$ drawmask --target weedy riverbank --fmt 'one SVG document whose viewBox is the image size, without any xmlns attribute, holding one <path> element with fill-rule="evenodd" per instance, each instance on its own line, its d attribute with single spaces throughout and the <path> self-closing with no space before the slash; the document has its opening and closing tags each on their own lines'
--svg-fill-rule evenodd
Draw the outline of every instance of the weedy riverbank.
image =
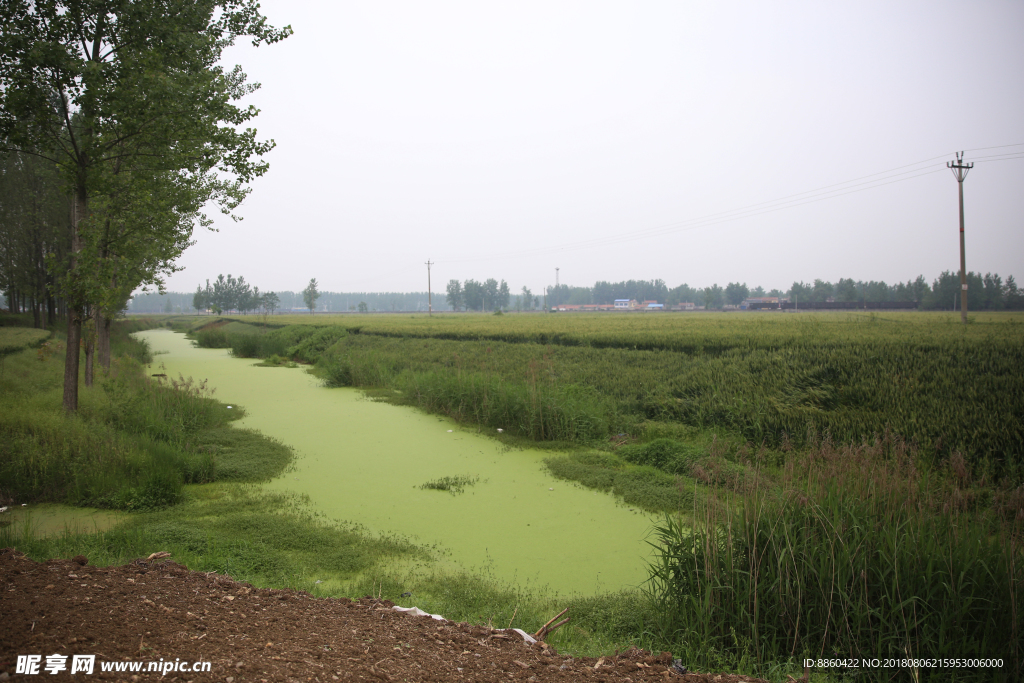
<svg viewBox="0 0 1024 683">
<path fill-rule="evenodd" d="M 197 378 L 163 378 L 159 358 L 130 333 L 153 325 L 149 320 L 119 324 L 113 339 L 114 364 L 110 376 L 98 376 L 95 387 L 82 387 L 79 415 L 67 418 L 61 409 L 62 354 L 27 349 L 11 356 L 0 402 L 0 487 L 4 502 L 19 506 L 19 522 L 8 524 L 0 517 L 0 547 L 14 547 L 36 559 L 85 555 L 96 566 L 122 564 L 160 549 L 194 570 L 226 573 L 259 586 L 296 588 L 318 596 L 377 596 L 426 609 L 454 619 L 535 630 L 566 605 L 574 612 L 573 624 L 551 636 L 551 643 L 565 652 L 600 655 L 632 645 L 655 645 L 643 627 L 648 601 L 638 593 L 559 598 L 487 576 L 451 570 L 439 549 L 420 546 L 400 536 L 374 534 L 357 525 L 332 521 L 316 513 L 302 497 L 270 493 L 252 484 L 273 477 L 287 467 L 292 453 L 279 443 L 229 424 L 245 407 L 232 403 L 230 409 Z M 90 533 L 70 529 L 52 535 L 34 532 L 31 511 L 38 502 L 56 502 L 127 511 L 122 521 L 112 528 Z M 21 514 L 20 503 L 28 503 L 27 514 Z M 62 344 L 59 333 L 51 345 Z"/>
<path fill-rule="evenodd" d="M 646 593 L 644 631 L 705 667 L 757 671 L 805 657 L 960 657 L 967 653 L 1005 659 L 1003 671 L 957 671 L 962 680 L 1010 680 L 1021 667 L 1020 639 L 1024 615 L 1022 559 L 1024 419 L 1024 344 L 1018 315 L 982 316 L 966 327 L 923 314 L 753 316 L 564 316 L 323 319 L 273 331 L 234 320 L 222 344 L 248 356 L 243 336 L 335 335 L 313 361 L 325 384 L 365 387 L 375 397 L 416 406 L 521 439 L 575 447 L 574 453 L 547 462 L 552 472 L 591 487 L 615 492 L 631 504 L 668 513 L 655 535 L 659 552 Z M 857 672 L 868 679 L 940 680 L 949 672 L 907 669 Z"/>
<path fill-rule="evenodd" d="M 268 479 L 281 471 L 291 457 L 287 448 L 252 431 L 227 429 L 230 421 L 245 413 L 238 407 L 230 409 L 215 400 L 203 382 L 190 378 L 146 377 L 143 365 L 151 360 L 148 347 L 129 335 L 152 324 L 147 321 L 134 320 L 118 323 L 112 336 L 112 367 L 93 387 L 83 387 L 78 414 L 67 416 L 60 408 L 63 372 L 61 334 L 36 351 L 28 350 L 8 356 L 0 387 L 0 497 L 22 503 L 51 502 L 133 511 L 161 507 L 182 501 L 186 484 L 220 481 Z"/>
</svg>

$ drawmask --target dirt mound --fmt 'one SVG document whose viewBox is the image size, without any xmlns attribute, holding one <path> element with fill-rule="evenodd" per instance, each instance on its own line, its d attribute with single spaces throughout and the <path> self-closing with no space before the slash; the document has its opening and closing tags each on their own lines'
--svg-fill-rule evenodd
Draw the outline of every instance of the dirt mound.
<svg viewBox="0 0 1024 683">
<path fill-rule="evenodd" d="M 37 563 L 10 549 L 0 550 L 0 681 L 18 676 L 18 656 L 39 655 L 33 665 L 49 680 L 70 678 L 76 655 L 95 655 L 93 676 L 101 680 L 229 681 L 420 681 L 632 681 L 655 680 L 728 683 L 758 680 L 740 676 L 675 673 L 669 653 L 658 655 L 635 649 L 616 655 L 597 659 L 564 657 L 545 644 L 528 645 L 516 633 L 398 613 L 390 602 L 366 598 L 359 600 L 314 598 L 303 591 L 258 589 L 225 576 L 191 571 L 169 560 L 138 560 L 122 567 L 90 567 L 85 557 Z M 55 666 L 58 676 L 51 676 L 47 666 Z M 22 667 L 34 663 L 22 657 Z"/>
</svg>

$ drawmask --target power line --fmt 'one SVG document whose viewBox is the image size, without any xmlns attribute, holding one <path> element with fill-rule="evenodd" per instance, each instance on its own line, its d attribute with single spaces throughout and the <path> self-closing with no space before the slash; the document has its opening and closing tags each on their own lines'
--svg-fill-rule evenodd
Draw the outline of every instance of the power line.
<svg viewBox="0 0 1024 683">
<path fill-rule="evenodd" d="M 447 259 L 443 263 L 481 262 L 524 258 L 571 249 L 583 249 L 704 228 L 732 221 L 759 216 L 868 190 L 933 174 L 943 170 L 938 160 L 948 158 L 948 153 L 844 181 L 732 209 L 625 233 L 592 238 L 546 247 L 539 247 L 501 255 Z M 991 154 L 975 158 L 975 162 L 1004 161 L 1024 158 L 1024 148 L 1001 154 Z M 984 151 L 1024 147 L 1023 142 L 1010 144 L 968 149 L 964 151 Z M 403 268 L 389 273 L 381 274 L 370 281 L 378 281 L 407 271 Z M 431 261 L 428 265 L 428 298 L 430 287 L 430 266 L 437 263 Z"/>
<path fill-rule="evenodd" d="M 428 317 L 432 317 L 432 293 L 431 284 L 430 269 L 433 264 L 428 257 L 428 261 L 424 264 L 427 266 L 428 274 Z"/>
<path fill-rule="evenodd" d="M 1021 156 L 1002 158 L 982 160 L 977 160 L 978 163 L 985 163 L 997 161 L 1003 161 L 1019 159 L 1024 159 L 1024 155 Z"/>
<path fill-rule="evenodd" d="M 472 257 L 448 260 L 447 263 L 458 263 L 523 258 L 570 249 L 582 249 L 702 228 L 744 218 L 749 218 L 842 196 L 920 177 L 939 172 L 943 166 L 935 162 L 948 157 L 948 153 L 837 183 L 737 208 L 630 232 L 575 241 L 547 247 L 539 247 L 497 256 Z M 1000 160 L 1024 157 L 1006 155 L 1024 154 L 1024 150 L 1016 150 L 1005 155 L 991 155 L 977 160 Z M 965 151 L 979 151 L 1017 147 L 1024 147 L 1024 142 L 1004 145 L 976 148 Z"/>
<path fill-rule="evenodd" d="M 752 205 L 743 208 L 711 214 L 701 217 L 623 234 L 599 237 L 548 247 L 540 247 L 495 257 L 488 257 L 453 259 L 445 262 L 454 263 L 526 257 L 573 248 L 586 248 L 691 230 L 745 218 L 749 218 L 862 191 L 939 172 L 941 168 L 937 167 L 920 173 L 909 171 L 887 178 L 881 178 L 861 184 L 867 186 L 860 187 L 854 186 L 855 189 L 840 188 L 820 193 L 816 196 L 806 197 L 802 200 L 784 198 L 760 203 L 768 205 L 760 208 L 752 208 L 760 205 Z M 905 177 L 897 177 L 907 173 L 916 173 Z M 813 191 L 787 196 L 793 197 Z"/>
<path fill-rule="evenodd" d="M 958 182 L 959 192 L 960 251 L 961 310 L 962 323 L 967 325 L 967 317 L 968 299 L 967 294 L 968 286 L 966 278 L 965 251 L 963 182 L 974 163 L 963 164 L 963 151 L 956 155 L 956 162 L 947 162 L 946 167 L 951 169 Z"/>
</svg>

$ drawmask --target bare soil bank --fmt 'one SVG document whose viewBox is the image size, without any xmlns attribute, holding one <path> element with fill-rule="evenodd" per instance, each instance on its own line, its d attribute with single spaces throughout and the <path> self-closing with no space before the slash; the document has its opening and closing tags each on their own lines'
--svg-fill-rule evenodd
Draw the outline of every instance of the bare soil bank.
<svg viewBox="0 0 1024 683">
<path fill-rule="evenodd" d="M 530 646 L 517 635 L 480 626 L 409 616 L 392 610 L 390 602 L 365 598 L 358 600 L 314 598 L 303 592 L 254 588 L 222 575 L 192 572 L 174 562 L 138 560 L 126 566 L 99 568 L 84 564 L 85 558 L 37 563 L 10 549 L 0 550 L 0 680 L 23 678 L 15 672 L 17 655 L 43 655 L 66 655 L 69 670 L 73 654 L 96 655 L 95 672 L 83 680 L 166 681 L 359 681 L 614 681 L 675 680 L 686 683 L 760 681 L 745 676 L 674 673 L 668 653 L 657 655 L 637 649 L 598 659 L 567 657 L 539 644 Z M 209 673 L 101 672 L 101 662 L 174 660 L 199 661 L 211 662 Z M 67 670 L 53 678 L 39 667 L 48 680 L 72 679 Z"/>
</svg>

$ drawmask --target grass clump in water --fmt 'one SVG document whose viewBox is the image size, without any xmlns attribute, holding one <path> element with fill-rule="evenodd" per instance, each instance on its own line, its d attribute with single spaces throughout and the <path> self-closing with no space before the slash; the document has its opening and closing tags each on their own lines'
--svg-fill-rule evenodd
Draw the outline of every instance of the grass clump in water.
<svg viewBox="0 0 1024 683">
<path fill-rule="evenodd" d="M 474 485 L 479 482 L 479 477 L 474 477 L 466 475 L 458 475 L 454 476 L 448 476 L 426 482 L 418 487 L 424 490 L 430 490 L 447 491 L 453 495 L 464 493 L 466 487 Z"/>
<path fill-rule="evenodd" d="M 621 498 L 624 503 L 651 512 L 677 511 L 691 506 L 694 498 L 694 481 L 687 477 L 669 474 L 648 465 L 632 465 L 613 454 L 595 452 L 591 453 L 575 453 L 565 456 L 546 458 L 544 462 L 550 472 L 556 477 L 577 482 L 584 487 L 611 493 Z"/>
<path fill-rule="evenodd" d="M 298 367 L 298 364 L 286 358 L 280 356 L 276 354 L 272 354 L 261 362 L 254 365 L 258 367 L 280 367 L 293 368 Z"/>
</svg>

